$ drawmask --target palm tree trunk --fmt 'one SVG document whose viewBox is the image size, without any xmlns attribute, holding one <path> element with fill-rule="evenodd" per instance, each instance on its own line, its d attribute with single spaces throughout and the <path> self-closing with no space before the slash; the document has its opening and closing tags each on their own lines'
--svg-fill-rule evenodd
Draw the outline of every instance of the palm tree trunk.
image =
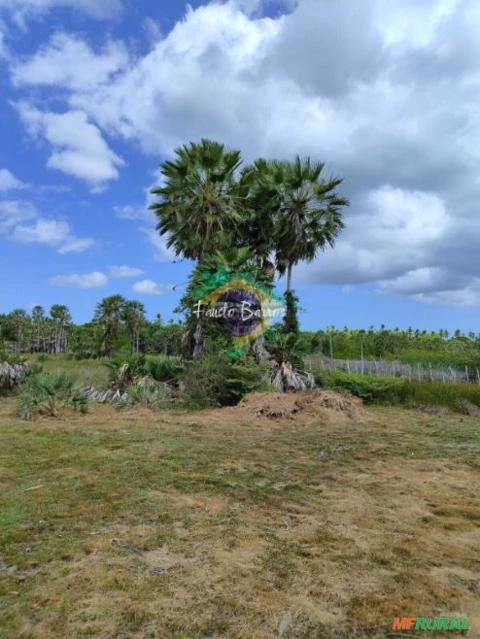
<svg viewBox="0 0 480 639">
<path fill-rule="evenodd" d="M 205 348 L 205 339 L 203 333 L 202 319 L 198 318 L 196 324 L 193 337 L 194 341 L 193 356 L 195 358 L 199 358 L 203 356 Z"/>
<path fill-rule="evenodd" d="M 287 271 L 287 292 L 290 293 L 292 289 L 292 277 L 293 265 L 290 261 L 288 264 Z"/>
</svg>

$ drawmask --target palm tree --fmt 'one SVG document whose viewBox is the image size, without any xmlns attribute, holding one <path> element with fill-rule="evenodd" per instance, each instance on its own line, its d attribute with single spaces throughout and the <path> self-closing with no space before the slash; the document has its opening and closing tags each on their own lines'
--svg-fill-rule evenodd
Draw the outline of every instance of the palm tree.
<svg viewBox="0 0 480 639">
<path fill-rule="evenodd" d="M 125 324 L 131 346 L 132 352 L 139 353 L 139 343 L 140 329 L 146 322 L 146 312 L 145 307 L 140 301 L 127 301 L 124 305 L 121 317 Z"/>
<path fill-rule="evenodd" d="M 32 326 L 34 335 L 32 335 L 31 345 L 31 349 L 35 352 L 40 352 L 44 350 L 45 346 L 45 339 L 44 330 L 46 321 L 44 308 L 40 305 L 35 305 L 33 309 L 31 314 L 32 318 Z"/>
<path fill-rule="evenodd" d="M 165 162 L 161 168 L 164 185 L 151 191 L 161 199 L 150 206 L 158 218 L 157 229 L 162 236 L 166 236 L 168 248 L 173 248 L 177 256 L 200 261 L 207 253 L 230 246 L 234 239 L 236 227 L 241 220 L 241 198 L 237 185 L 236 174 L 241 162 L 240 151 L 227 151 L 223 144 L 203 139 L 200 144 L 193 143 L 175 150 L 175 160 Z"/>
<path fill-rule="evenodd" d="M 336 178 L 322 179 L 324 164 L 311 162 L 310 157 L 302 160 L 298 155 L 294 163 L 282 162 L 272 162 L 269 169 L 272 176 L 272 183 L 277 184 L 279 208 L 276 229 L 276 261 L 277 269 L 281 275 L 287 274 L 286 300 L 287 304 L 287 333 L 292 326 L 297 325 L 295 302 L 292 290 L 292 272 L 295 265 L 302 261 L 312 262 L 320 251 L 334 246 L 337 236 L 344 227 L 341 209 L 349 204 L 348 200 L 340 196 L 336 190 L 343 180 Z"/>
<path fill-rule="evenodd" d="M 161 235 L 167 237 L 167 248 L 173 248 L 177 256 L 197 261 L 197 267 L 203 259 L 218 250 L 234 245 L 238 234 L 238 226 L 242 219 L 244 203 L 238 186 L 237 173 L 241 163 L 240 151 L 227 151 L 223 144 L 203 139 L 199 144 L 191 143 L 176 150 L 174 160 L 165 162 L 160 169 L 165 184 L 151 191 L 160 199 L 149 207 L 156 213 L 158 221 L 157 229 Z M 186 336 L 186 344 L 193 335 L 193 352 L 195 357 L 202 356 L 204 348 L 204 338 L 201 318 L 196 318 Z M 189 294 L 188 290 L 183 302 L 188 306 Z"/>
<path fill-rule="evenodd" d="M 72 320 L 70 312 L 67 306 L 58 304 L 52 306 L 50 310 L 50 317 L 54 326 L 54 350 L 55 354 L 66 351 L 68 347 L 68 328 L 72 325 Z"/>
<path fill-rule="evenodd" d="M 101 350 L 103 354 L 109 357 L 113 355 L 122 319 L 122 316 L 126 301 L 124 297 L 120 295 L 115 295 L 104 298 L 98 305 L 93 319 L 101 325 L 103 330 Z"/>
</svg>

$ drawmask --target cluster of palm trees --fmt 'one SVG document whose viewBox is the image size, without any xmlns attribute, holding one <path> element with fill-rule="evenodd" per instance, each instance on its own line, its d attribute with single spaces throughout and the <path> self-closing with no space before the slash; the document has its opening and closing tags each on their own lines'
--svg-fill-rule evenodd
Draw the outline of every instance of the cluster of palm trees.
<svg viewBox="0 0 480 639">
<path fill-rule="evenodd" d="M 274 275 L 287 276 L 286 295 L 287 309 L 285 331 L 292 332 L 299 328 L 292 286 L 292 271 L 299 262 L 314 260 L 320 251 L 333 246 L 338 235 L 344 227 L 342 212 L 349 202 L 337 192 L 341 179 L 323 177 L 324 164 L 297 157 L 293 162 L 259 159 L 250 165 L 243 165 L 240 151 L 226 149 L 224 145 L 213 141 L 204 140 L 177 149 L 173 160 L 165 162 L 161 167 L 162 185 L 151 191 L 158 198 L 151 206 L 158 219 L 157 229 L 178 257 L 195 261 L 198 270 L 216 255 L 219 262 L 234 261 L 236 266 L 261 268 L 273 281 Z"/>
<path fill-rule="evenodd" d="M 113 355 L 118 346 L 118 338 L 122 330 L 126 331 L 130 345 L 131 352 L 138 353 L 140 348 L 140 332 L 142 328 L 146 323 L 146 311 L 144 306 L 141 302 L 134 300 L 126 300 L 122 295 L 114 295 L 105 298 L 97 305 L 94 317 L 94 322 L 101 326 L 102 330 L 100 351 L 102 355 L 109 357 Z"/>
<path fill-rule="evenodd" d="M 60 304 L 55 304 L 50 309 L 48 315 L 42 305 L 36 305 L 32 310 L 31 316 L 23 309 L 16 309 L 6 315 L 0 316 L 0 347 L 3 342 L 13 343 L 16 352 L 33 352 L 57 354 L 67 352 L 69 348 L 69 340 L 71 332 L 72 320 L 70 312 L 67 306 Z"/>
</svg>

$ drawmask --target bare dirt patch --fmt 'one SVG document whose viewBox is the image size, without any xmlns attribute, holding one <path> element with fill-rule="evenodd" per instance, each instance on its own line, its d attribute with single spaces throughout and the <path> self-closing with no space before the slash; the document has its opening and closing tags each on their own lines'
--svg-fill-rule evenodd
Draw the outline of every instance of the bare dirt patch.
<svg viewBox="0 0 480 639">
<path fill-rule="evenodd" d="M 358 419 L 363 413 L 361 400 L 349 394 L 338 393 L 330 391 L 317 390 L 292 394 L 256 393 L 247 395 L 238 406 L 231 410 L 240 417 L 264 417 L 270 419 L 298 419 L 302 420 L 314 418 L 320 421 L 338 421 L 344 419 Z"/>
</svg>

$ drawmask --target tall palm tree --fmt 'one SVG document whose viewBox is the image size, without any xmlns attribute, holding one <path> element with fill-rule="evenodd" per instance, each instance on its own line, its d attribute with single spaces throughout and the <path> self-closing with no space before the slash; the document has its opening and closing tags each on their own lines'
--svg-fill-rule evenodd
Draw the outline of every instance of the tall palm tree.
<svg viewBox="0 0 480 639">
<path fill-rule="evenodd" d="M 177 256 L 200 261 L 207 253 L 229 246 L 234 239 L 236 226 L 241 220 L 240 194 L 237 187 L 236 174 L 241 163 L 240 151 L 227 151 L 222 144 L 204 139 L 199 144 L 191 143 L 176 150 L 174 160 L 165 162 L 161 168 L 164 184 L 151 192 L 160 198 L 149 207 L 156 213 L 158 221 L 157 229 L 162 236 L 166 236 L 168 248 L 173 248 Z"/>
<path fill-rule="evenodd" d="M 125 324 L 131 346 L 132 352 L 139 353 L 139 345 L 140 329 L 146 322 L 146 310 L 144 304 L 138 301 L 127 301 L 124 305 L 121 317 Z"/>
<path fill-rule="evenodd" d="M 302 159 L 298 155 L 294 163 L 282 162 L 270 163 L 269 170 L 272 184 L 276 185 L 278 202 L 278 212 L 275 237 L 276 247 L 276 264 L 278 272 L 282 275 L 287 274 L 286 300 L 287 304 L 287 331 L 293 325 L 297 325 L 295 301 L 292 291 L 292 274 L 294 266 L 303 261 L 311 262 L 315 259 L 319 251 L 334 246 L 336 238 L 344 227 L 342 209 L 349 204 L 348 200 L 338 194 L 336 190 L 343 180 L 337 178 L 323 179 L 322 174 L 325 164 L 312 162 L 310 158 Z"/>
<path fill-rule="evenodd" d="M 117 340 L 122 319 L 122 315 L 126 302 L 125 298 L 120 295 L 114 295 L 105 298 L 98 304 L 94 316 L 94 320 L 101 325 L 103 330 L 101 350 L 104 355 L 108 356 L 112 356 L 115 349 L 115 345 Z"/>
<path fill-rule="evenodd" d="M 165 162 L 161 168 L 164 185 L 152 190 L 152 194 L 160 198 L 149 207 L 156 213 L 158 221 L 157 229 L 161 235 L 167 237 L 167 248 L 173 248 L 177 256 L 197 261 L 197 266 L 207 257 L 216 251 L 234 245 L 237 235 L 237 227 L 242 219 L 242 199 L 238 186 L 237 173 L 241 163 L 240 151 L 227 151 L 224 145 L 213 141 L 203 139 L 200 143 L 191 143 L 176 150 L 174 160 Z M 187 344 L 193 335 L 193 352 L 195 357 L 200 357 L 203 353 L 205 343 L 201 318 L 197 318 L 190 327 L 186 337 Z M 182 302 L 189 306 L 189 290 Z"/>
</svg>

